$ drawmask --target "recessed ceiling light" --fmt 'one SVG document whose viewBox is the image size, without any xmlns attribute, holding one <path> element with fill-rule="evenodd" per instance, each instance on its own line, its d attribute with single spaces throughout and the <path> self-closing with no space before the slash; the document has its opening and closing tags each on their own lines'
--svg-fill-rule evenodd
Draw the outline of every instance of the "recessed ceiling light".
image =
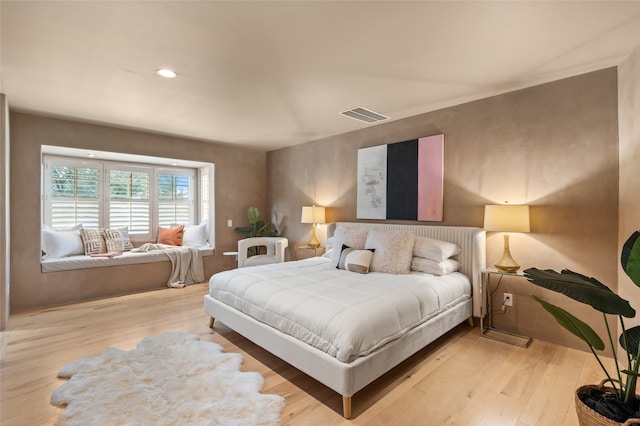
<svg viewBox="0 0 640 426">
<path fill-rule="evenodd" d="M 93 158 L 95 157 L 95 154 L 91 153 L 90 154 L 89 152 L 88 157 Z"/>
<path fill-rule="evenodd" d="M 163 68 L 156 70 L 156 74 L 162 77 L 167 78 L 175 78 L 177 77 L 177 73 L 175 71 L 168 69 Z"/>
</svg>

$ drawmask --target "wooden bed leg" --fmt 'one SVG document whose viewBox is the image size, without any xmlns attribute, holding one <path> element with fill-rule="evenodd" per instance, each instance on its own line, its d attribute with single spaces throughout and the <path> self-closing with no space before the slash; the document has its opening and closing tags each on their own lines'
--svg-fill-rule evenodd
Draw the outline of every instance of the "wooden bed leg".
<svg viewBox="0 0 640 426">
<path fill-rule="evenodd" d="M 345 419 L 350 419 L 351 417 L 351 397 L 344 396 L 342 397 L 343 405 L 343 415 Z"/>
<path fill-rule="evenodd" d="M 212 317 L 210 317 L 209 324 L 209 328 L 212 328 L 213 329 L 215 319 Z"/>
<path fill-rule="evenodd" d="M 468 319 L 468 324 L 470 327 L 474 327 L 474 323 L 473 318 L 471 315 Z"/>
</svg>

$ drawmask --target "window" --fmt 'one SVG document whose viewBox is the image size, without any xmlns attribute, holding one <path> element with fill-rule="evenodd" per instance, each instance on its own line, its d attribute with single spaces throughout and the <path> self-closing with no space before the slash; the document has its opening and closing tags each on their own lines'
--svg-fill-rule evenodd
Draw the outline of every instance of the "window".
<svg viewBox="0 0 640 426">
<path fill-rule="evenodd" d="M 49 207 L 46 212 L 45 223 L 57 229 L 68 228 L 80 223 L 89 228 L 97 228 L 100 221 L 100 189 L 99 168 L 83 164 L 76 161 L 68 161 L 50 165 L 45 175 L 49 184 Z"/>
<path fill-rule="evenodd" d="M 158 226 L 169 227 L 175 224 L 191 225 L 212 219 L 210 202 L 213 198 L 209 184 L 212 180 L 213 165 L 196 168 L 167 167 L 150 164 L 124 163 L 102 160 L 85 160 L 77 158 L 44 155 L 43 190 L 44 195 L 43 218 L 45 224 L 57 229 L 69 228 L 80 223 L 85 228 L 109 228 L 128 227 L 130 234 L 134 240 L 155 240 Z"/>
<path fill-rule="evenodd" d="M 158 208 L 159 222 L 159 226 L 168 227 L 174 224 L 192 223 L 194 214 L 192 189 L 194 173 L 188 174 L 184 172 L 161 171 L 158 176 L 158 184 L 159 204 Z"/>
<path fill-rule="evenodd" d="M 199 168 L 198 172 L 200 180 L 200 192 L 201 196 L 200 205 L 200 217 L 204 218 L 208 218 L 210 214 L 211 201 L 210 200 L 210 192 L 212 189 L 210 182 L 213 178 L 207 167 Z"/>
<path fill-rule="evenodd" d="M 108 226 L 111 228 L 128 227 L 130 234 L 150 234 L 151 225 L 150 183 L 151 170 L 130 168 L 119 166 L 114 166 L 108 170 L 109 204 Z"/>
</svg>

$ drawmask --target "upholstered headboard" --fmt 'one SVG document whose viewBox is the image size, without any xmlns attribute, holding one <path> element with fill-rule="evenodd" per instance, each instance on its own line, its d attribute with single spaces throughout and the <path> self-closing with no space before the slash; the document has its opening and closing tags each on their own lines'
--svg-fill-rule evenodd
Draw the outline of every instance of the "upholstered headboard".
<svg viewBox="0 0 640 426">
<path fill-rule="evenodd" d="M 473 315 L 479 318 L 482 314 L 482 297 L 480 292 L 481 272 L 486 266 L 486 232 L 483 228 L 471 227 L 445 226 L 413 225 L 353 222 L 339 222 L 330 224 L 327 229 L 327 237 L 333 236 L 337 225 L 352 227 L 372 229 L 409 231 L 419 236 L 432 238 L 457 244 L 462 250 L 460 254 L 455 257 L 461 264 L 460 271 L 471 279 L 473 290 Z"/>
</svg>

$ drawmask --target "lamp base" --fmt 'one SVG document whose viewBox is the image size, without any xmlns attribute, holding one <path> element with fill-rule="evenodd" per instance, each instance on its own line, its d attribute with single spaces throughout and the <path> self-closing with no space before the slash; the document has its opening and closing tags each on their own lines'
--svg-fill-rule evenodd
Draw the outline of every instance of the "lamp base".
<svg viewBox="0 0 640 426">
<path fill-rule="evenodd" d="M 316 233 L 316 224 L 313 224 L 312 229 L 312 236 L 311 240 L 307 243 L 307 246 L 316 249 L 320 247 L 320 242 L 317 238 Z"/>
<path fill-rule="evenodd" d="M 503 266 L 499 264 L 496 264 L 494 265 L 497 270 L 504 272 L 512 273 L 516 273 L 520 268 L 520 266 Z"/>
<path fill-rule="evenodd" d="M 511 256 L 509 246 L 509 234 L 504 234 L 504 251 L 502 257 L 494 266 L 500 271 L 511 273 L 516 273 L 520 268 L 520 267 Z"/>
</svg>

